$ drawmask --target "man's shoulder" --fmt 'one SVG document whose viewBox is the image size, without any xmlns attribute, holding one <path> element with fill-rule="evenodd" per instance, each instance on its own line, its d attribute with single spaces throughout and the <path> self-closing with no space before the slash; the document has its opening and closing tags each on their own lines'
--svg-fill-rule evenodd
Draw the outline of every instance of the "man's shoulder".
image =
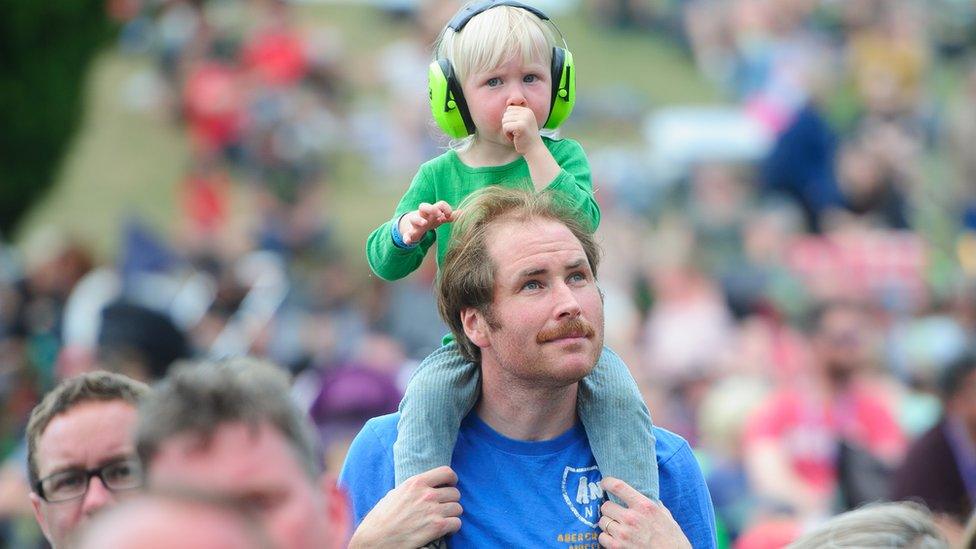
<svg viewBox="0 0 976 549">
<path fill-rule="evenodd" d="M 355 484 L 360 473 L 364 470 L 376 471 L 382 468 L 388 468 L 392 470 L 392 448 L 397 436 L 398 412 L 369 419 L 355 437 L 349 447 L 339 480 L 345 484 Z"/>
<path fill-rule="evenodd" d="M 371 419 L 364 425 L 351 444 L 337 482 L 347 491 L 352 508 L 355 521 L 357 525 L 369 511 L 394 485 L 393 455 L 392 447 L 396 437 L 398 414 L 389 414 Z"/>
<path fill-rule="evenodd" d="M 655 426 L 653 430 L 656 440 L 656 449 L 660 486 L 661 501 L 671 513 L 689 539 L 693 547 L 715 547 L 716 541 L 714 510 L 706 483 L 695 455 L 687 441 L 677 434 Z"/>
<path fill-rule="evenodd" d="M 351 443 L 343 467 L 343 473 L 363 467 L 375 467 L 379 464 L 388 462 L 392 466 L 392 448 L 397 436 L 398 413 L 393 413 L 373 418 L 367 421 Z"/>
<path fill-rule="evenodd" d="M 685 455 L 693 457 L 690 446 L 684 438 L 679 435 L 656 425 L 652 427 L 652 431 L 655 437 L 655 448 L 657 460 L 661 467 L 676 457 L 680 457 Z"/>
<path fill-rule="evenodd" d="M 397 437 L 397 427 L 400 415 L 399 412 L 392 413 L 372 418 L 366 422 L 356 438 L 368 437 L 374 442 L 382 444 L 389 443 L 391 446 Z"/>
</svg>

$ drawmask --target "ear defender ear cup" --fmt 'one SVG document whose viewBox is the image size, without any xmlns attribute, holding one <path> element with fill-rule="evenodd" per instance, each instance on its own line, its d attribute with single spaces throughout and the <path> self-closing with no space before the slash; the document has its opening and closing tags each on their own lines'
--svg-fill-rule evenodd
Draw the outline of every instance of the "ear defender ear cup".
<svg viewBox="0 0 976 549">
<path fill-rule="evenodd" d="M 455 76 L 451 63 L 446 59 L 437 59 L 430 64 L 428 72 L 429 96 L 432 115 L 439 127 L 451 138 L 459 139 L 475 133 L 475 127 L 462 93 L 460 83 Z"/>
<path fill-rule="evenodd" d="M 573 57 L 570 51 L 563 48 L 553 47 L 551 71 L 552 92 L 549 116 L 543 127 L 547 129 L 556 129 L 571 115 L 575 102 L 575 90 L 576 78 Z"/>
</svg>

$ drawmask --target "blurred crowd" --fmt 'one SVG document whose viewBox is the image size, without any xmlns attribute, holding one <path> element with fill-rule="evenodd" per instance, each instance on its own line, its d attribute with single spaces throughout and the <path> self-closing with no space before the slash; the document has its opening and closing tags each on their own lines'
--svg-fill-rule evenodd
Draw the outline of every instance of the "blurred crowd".
<svg viewBox="0 0 976 549">
<path fill-rule="evenodd" d="M 882 498 L 923 496 L 950 537 L 961 535 L 976 493 L 976 433 L 976 369 L 967 357 L 976 322 L 976 3 L 962 0 L 667 0 L 595 0 L 580 6 L 588 24 L 673 40 L 761 145 L 739 155 L 714 154 L 714 142 L 689 140 L 680 161 L 661 171 L 654 161 L 659 142 L 593 147 L 573 131 L 610 116 L 640 131 L 643 120 L 625 120 L 627 94 L 583 99 L 564 132 L 587 146 L 603 218 L 597 236 L 606 254 L 599 280 L 606 295 L 607 342 L 632 367 L 656 424 L 684 436 L 697 452 L 711 489 L 724 545 L 744 548 L 781 546 L 833 514 Z M 367 418 L 394 410 L 412 369 L 446 334 L 431 293 L 436 267 L 430 263 L 409 279 L 391 284 L 380 282 L 338 242 L 330 208 L 357 207 L 330 199 L 343 156 L 363 157 L 378 187 L 404 188 L 418 164 L 443 150 L 429 122 L 425 72 L 433 37 L 458 5 L 447 0 L 377 6 L 408 29 L 364 68 L 350 65 L 341 29 L 302 24 L 292 5 L 278 0 L 114 0 L 108 7 L 120 24 L 120 51 L 155 59 L 153 74 L 128 83 L 127 101 L 164 113 L 163 123 L 182 127 L 190 153 L 171 239 L 131 220 L 114 263 L 102 263 L 73 236 L 43 231 L 0 253 L 0 512 L 0 538 L 15 547 L 40 544 L 25 493 L 23 432 L 29 411 L 57 381 L 99 367 L 149 381 L 159 379 L 175 359 L 249 354 L 270 359 L 293 375 L 292 397 L 310 413 L 327 448 L 327 468 L 337 471 L 349 440 Z M 958 434 L 949 442 L 961 467 L 957 494 L 920 493 L 916 454 L 935 428 Z"/>
</svg>

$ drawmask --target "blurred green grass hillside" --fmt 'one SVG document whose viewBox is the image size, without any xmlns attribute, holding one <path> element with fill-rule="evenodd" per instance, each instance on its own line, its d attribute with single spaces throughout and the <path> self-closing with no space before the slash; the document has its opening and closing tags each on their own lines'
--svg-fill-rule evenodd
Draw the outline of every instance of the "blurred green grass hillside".
<svg viewBox="0 0 976 549">
<path fill-rule="evenodd" d="M 54 226 L 88 243 L 102 259 L 111 259 L 117 248 L 120 224 L 130 215 L 138 216 L 162 234 L 173 234 L 178 213 L 176 189 L 188 163 L 188 148 L 183 130 L 161 113 L 140 112 L 124 107 L 123 90 L 133 76 L 151 70 L 153 59 L 123 55 L 111 47 L 98 58 L 88 79 L 87 108 L 83 125 L 62 165 L 57 184 L 43 202 L 33 210 L 14 239 L 21 244 L 41 227 Z M 718 100 L 716 91 L 699 76 L 688 57 L 677 46 L 661 37 L 630 31 L 619 31 L 599 26 L 580 13 L 557 18 L 579 67 L 579 97 L 589 98 L 602 88 L 626 90 L 642 104 L 649 106 L 695 103 L 712 103 Z M 346 52 L 344 61 L 355 101 L 370 95 L 367 81 L 357 76 L 372 70 L 379 50 L 408 32 L 407 24 L 367 6 L 344 5 L 300 5 L 297 19 L 303 27 L 327 26 L 339 30 Z M 363 261 L 363 246 L 367 233 L 389 214 L 409 180 L 379 187 L 365 184 L 376 176 L 361 158 L 343 157 L 331 178 L 328 209 L 335 218 L 341 240 L 352 261 Z M 589 148 L 605 143 L 637 143 L 636 121 L 632 129 L 611 125 L 574 125 L 566 132 Z"/>
</svg>

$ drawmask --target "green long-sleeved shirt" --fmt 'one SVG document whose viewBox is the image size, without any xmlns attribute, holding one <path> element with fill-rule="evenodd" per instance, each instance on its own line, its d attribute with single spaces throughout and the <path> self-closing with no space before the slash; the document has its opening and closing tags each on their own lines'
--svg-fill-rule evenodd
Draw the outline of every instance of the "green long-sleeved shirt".
<svg viewBox="0 0 976 549">
<path fill-rule="evenodd" d="M 522 157 L 506 165 L 474 168 L 463 163 L 453 149 L 445 153 L 423 164 L 396 208 L 393 218 L 374 230 L 367 239 L 367 260 L 373 272 L 385 280 L 395 280 L 405 277 L 418 267 L 432 244 L 437 243 L 437 261 L 440 266 L 449 247 L 452 223 L 443 224 L 432 232 L 427 232 L 415 248 L 400 249 L 392 242 L 391 223 L 397 222 L 402 214 L 417 209 L 421 203 L 434 203 L 443 199 L 455 209 L 463 199 L 476 190 L 491 185 L 499 185 L 510 188 L 534 190 L 527 163 Z M 561 168 L 560 173 L 546 188 L 558 191 L 589 229 L 595 232 L 600 220 L 600 211 L 593 195 L 589 164 L 580 143 L 570 139 L 551 139 L 543 136 L 543 141 Z"/>
</svg>

